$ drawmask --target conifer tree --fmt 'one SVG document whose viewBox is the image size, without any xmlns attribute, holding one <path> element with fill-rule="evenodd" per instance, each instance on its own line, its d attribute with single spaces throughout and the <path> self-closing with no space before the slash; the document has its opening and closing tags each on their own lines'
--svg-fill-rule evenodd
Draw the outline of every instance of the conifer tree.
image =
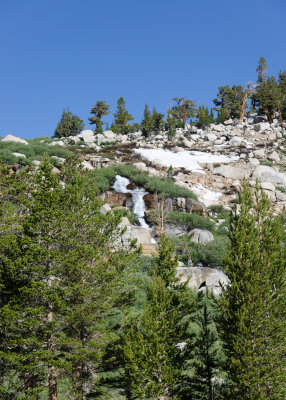
<svg viewBox="0 0 286 400">
<path fill-rule="evenodd" d="M 208 107 L 200 105 L 198 111 L 197 117 L 197 121 L 196 126 L 200 128 L 205 127 L 209 125 L 214 122 L 212 108 L 210 113 Z"/>
<path fill-rule="evenodd" d="M 67 111 L 63 110 L 63 111 L 60 122 L 57 125 L 56 129 L 54 133 L 54 137 L 57 138 L 72 136 L 75 136 L 79 134 L 81 130 L 83 130 L 85 126 L 82 120 L 76 115 L 71 112 L 68 107 Z"/>
<path fill-rule="evenodd" d="M 227 288 L 223 289 L 221 301 L 222 323 L 222 332 L 228 359 L 226 371 L 229 377 L 229 386 L 228 391 L 224 398 L 234 400 L 264 400 L 268 399 L 279 400 L 284 399 L 286 394 L 285 375 L 285 336 L 286 332 L 285 319 L 285 269 L 286 265 L 285 248 L 285 237 L 281 220 L 273 216 L 269 199 L 258 187 L 253 195 L 245 182 L 239 196 L 240 209 L 232 215 L 230 235 L 230 248 L 226 259 L 225 266 L 230 282 Z"/>
<path fill-rule="evenodd" d="M 117 111 L 114 115 L 114 125 L 117 129 L 118 133 L 122 134 L 126 134 L 128 132 L 129 122 L 129 121 L 134 120 L 134 117 L 130 114 L 128 112 L 125 107 L 125 102 L 123 98 L 124 97 L 120 97 L 117 102 Z"/>
<path fill-rule="evenodd" d="M 227 85 L 218 87 L 218 93 L 217 98 L 213 99 L 215 105 L 214 110 L 220 112 L 220 118 L 222 122 L 226 119 L 231 118 L 240 118 L 242 105 L 244 96 L 244 90 L 242 86 L 238 85 L 239 86 L 233 85 L 231 88 Z"/>
<path fill-rule="evenodd" d="M 61 184 L 58 176 L 52 173 L 52 165 L 46 160 L 42 164 L 38 171 L 25 174 L 27 186 L 21 188 L 16 204 L 20 212 L 19 229 L 10 232 L 8 228 L 0 238 L 1 245 L 0 284 L 3 293 L 8 293 L 2 299 L 0 312 L 1 360 L 10 360 L 10 373 L 6 373 L 6 381 L 18 383 L 13 392 L 19 391 L 23 399 L 36 400 L 47 383 L 48 389 L 47 399 L 57 400 L 57 391 L 58 369 L 72 380 L 71 389 L 77 399 L 85 400 L 97 384 L 96 371 L 104 346 L 108 340 L 104 327 L 104 314 L 112 307 L 117 287 L 121 284 L 123 272 L 136 255 L 132 250 L 129 255 L 112 245 L 120 232 L 116 229 L 120 219 L 111 214 L 105 215 L 100 213 L 101 201 L 96 195 L 91 175 L 78 170 L 78 160 L 70 161 L 63 167 L 61 178 L 65 184 Z M 18 191 L 15 183 L 10 189 L 10 197 Z M 12 379 L 11 371 L 15 371 L 17 379 Z M 8 246 L 7 242 L 14 243 L 13 249 Z"/>
<path fill-rule="evenodd" d="M 218 302 L 210 292 L 198 292 L 196 302 L 196 309 L 192 314 L 187 316 L 188 323 L 187 326 L 187 341 L 181 355 L 183 362 L 181 381 L 179 385 L 181 398 L 185 399 L 210 400 L 221 399 L 222 388 L 221 388 L 224 377 L 222 373 L 222 366 L 225 359 L 223 352 L 222 342 L 217 331 L 217 321 L 219 313 Z"/>
<path fill-rule="evenodd" d="M 183 333 L 180 322 L 187 311 L 192 310 L 193 304 L 189 290 L 185 284 L 180 284 L 176 274 L 177 258 L 173 256 L 175 248 L 167 236 L 163 233 L 158 248 L 158 255 L 155 259 L 152 281 L 147 288 L 147 297 L 142 316 L 131 322 L 130 327 L 125 336 L 123 352 L 125 361 L 126 381 L 126 386 L 131 388 L 128 399 L 177 399 L 176 388 L 176 383 L 179 376 L 179 364 L 178 360 L 179 348 L 178 344 L 181 340 Z"/>
<path fill-rule="evenodd" d="M 159 132 L 163 130 L 164 126 L 164 114 L 158 113 L 154 106 L 151 117 L 152 124 L 152 128 L 154 132 L 154 133 L 158 134 Z"/>
<path fill-rule="evenodd" d="M 282 122 L 284 118 L 285 120 L 286 118 L 286 71 L 280 71 L 279 74 L 278 81 L 281 94 L 281 97 L 279 105 L 279 110 L 280 122 Z"/>
<path fill-rule="evenodd" d="M 258 77 L 257 82 L 260 83 L 266 80 L 266 74 L 267 68 L 266 61 L 264 57 L 260 57 L 256 71 L 258 73 Z"/>
<path fill-rule="evenodd" d="M 278 84 L 274 76 L 272 76 L 262 81 L 259 85 L 256 90 L 256 96 L 259 102 L 259 106 L 260 112 L 266 114 L 270 123 L 272 123 L 274 118 L 274 112 L 278 110 L 282 102 L 283 94 L 282 96 L 281 88 Z"/>
<path fill-rule="evenodd" d="M 141 126 L 143 135 L 146 137 L 150 135 L 153 129 L 153 123 L 151 115 L 151 113 L 147 104 L 145 104 L 144 113 L 143 118 L 141 122 Z"/>
<path fill-rule="evenodd" d="M 92 108 L 90 113 L 95 115 L 90 117 L 89 118 L 90 124 L 95 124 L 96 128 L 95 133 L 99 134 L 103 132 L 103 128 L 102 127 L 104 123 L 101 120 L 102 117 L 109 114 L 109 105 L 104 101 L 99 100 L 96 103 Z"/>
<path fill-rule="evenodd" d="M 176 97 L 173 99 L 177 104 L 172 108 L 171 112 L 173 116 L 174 117 L 180 120 L 184 129 L 186 128 L 187 119 L 195 117 L 197 113 L 196 104 L 194 101 L 186 99 L 185 97 L 179 98 L 180 97 Z"/>
</svg>

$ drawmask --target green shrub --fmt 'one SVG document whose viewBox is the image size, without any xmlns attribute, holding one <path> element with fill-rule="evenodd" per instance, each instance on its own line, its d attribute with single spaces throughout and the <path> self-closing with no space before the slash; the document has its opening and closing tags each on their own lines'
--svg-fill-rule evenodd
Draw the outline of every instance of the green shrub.
<svg viewBox="0 0 286 400">
<path fill-rule="evenodd" d="M 17 162 L 18 160 L 18 158 L 12 154 L 12 152 L 8 149 L 6 149 L 0 148 L 0 160 L 5 164 L 13 164 Z"/>
<path fill-rule="evenodd" d="M 0 154 L 2 154 L 2 159 L 4 163 L 8 164 L 12 164 L 20 159 L 12 155 L 13 152 L 17 152 L 25 155 L 28 159 L 21 159 L 24 165 L 31 164 L 33 160 L 40 160 L 45 152 L 50 156 L 55 156 L 65 158 L 70 154 L 70 151 L 60 146 L 50 146 L 45 143 L 41 143 L 35 139 L 30 140 L 28 145 L 20 143 L 14 142 L 4 142 L 0 141 Z"/>
<path fill-rule="evenodd" d="M 102 191 L 105 191 L 109 189 L 116 175 L 120 175 L 128 178 L 137 185 L 142 186 L 148 191 L 153 192 L 157 192 L 159 196 L 173 197 L 180 197 L 191 198 L 197 201 L 197 196 L 188 190 L 177 185 L 169 179 L 164 179 L 155 177 L 151 177 L 145 172 L 139 170 L 135 167 L 131 165 L 122 164 L 116 165 L 93 171 L 96 179 L 98 188 Z"/>
<path fill-rule="evenodd" d="M 212 232 L 216 231 L 215 230 L 215 224 L 210 218 L 197 215 L 196 213 L 192 213 L 182 212 L 172 211 L 174 212 L 167 213 L 165 216 L 165 222 L 169 222 L 178 224 L 182 225 L 186 225 L 191 229 L 198 228 L 208 230 Z"/>
<path fill-rule="evenodd" d="M 260 160 L 260 164 L 263 165 L 271 167 L 273 166 L 273 163 L 271 161 L 265 160 Z"/>
<path fill-rule="evenodd" d="M 227 236 L 217 236 L 214 241 L 203 244 L 198 244 L 191 241 L 189 237 L 183 236 L 185 237 L 177 237 L 172 239 L 176 244 L 176 250 L 180 260 L 186 263 L 188 259 L 188 253 L 186 249 L 186 244 L 193 263 L 201 262 L 210 267 L 219 267 L 223 266 L 223 262 L 227 249 L 228 240 Z"/>
<path fill-rule="evenodd" d="M 129 221 L 132 225 L 135 223 L 136 217 L 131 211 L 124 208 L 119 208 L 121 209 L 117 209 L 113 210 L 114 214 L 120 214 L 122 218 L 123 217 L 127 217 Z"/>
</svg>

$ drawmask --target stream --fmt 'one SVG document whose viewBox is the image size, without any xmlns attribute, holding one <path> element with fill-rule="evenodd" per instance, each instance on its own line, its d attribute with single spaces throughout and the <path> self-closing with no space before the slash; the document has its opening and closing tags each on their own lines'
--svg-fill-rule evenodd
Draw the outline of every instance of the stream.
<svg viewBox="0 0 286 400">
<path fill-rule="evenodd" d="M 148 224 L 145 219 L 145 213 L 146 207 L 144 199 L 144 195 L 148 193 L 144 188 L 142 189 L 138 188 L 131 190 L 126 187 L 131 183 L 128 178 L 117 175 L 115 178 L 115 182 L 113 186 L 114 191 L 121 193 L 131 193 L 132 197 L 133 207 L 132 211 L 136 216 L 139 222 L 140 226 L 141 226 L 149 230 L 152 235 L 152 228 Z M 156 242 L 152 237 L 152 242 L 156 244 Z"/>
</svg>

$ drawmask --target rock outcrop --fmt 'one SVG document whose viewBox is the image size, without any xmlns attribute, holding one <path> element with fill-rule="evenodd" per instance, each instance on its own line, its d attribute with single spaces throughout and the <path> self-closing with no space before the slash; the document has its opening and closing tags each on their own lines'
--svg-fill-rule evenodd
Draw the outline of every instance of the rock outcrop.
<svg viewBox="0 0 286 400">
<path fill-rule="evenodd" d="M 228 285 L 229 281 L 228 277 L 226 275 L 222 270 L 218 268 L 196 267 L 177 267 L 177 276 L 179 276 L 181 282 L 186 282 L 188 279 L 188 287 L 198 290 L 204 290 L 206 287 L 214 293 L 214 295 L 221 295 L 221 286 L 225 286 Z"/>
</svg>

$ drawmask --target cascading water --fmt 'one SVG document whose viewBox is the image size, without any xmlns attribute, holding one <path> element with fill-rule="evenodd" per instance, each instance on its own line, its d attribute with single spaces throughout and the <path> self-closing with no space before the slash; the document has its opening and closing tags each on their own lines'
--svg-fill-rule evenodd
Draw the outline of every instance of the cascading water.
<svg viewBox="0 0 286 400">
<path fill-rule="evenodd" d="M 127 188 L 131 181 L 127 178 L 117 175 L 115 178 L 115 182 L 113 186 L 114 191 L 121 193 L 131 193 L 132 196 L 133 206 L 132 212 L 136 215 L 140 225 L 141 226 L 147 229 L 151 232 L 152 230 L 145 220 L 145 212 L 146 208 L 144 200 L 144 195 L 149 193 L 143 189 L 136 188 L 132 190 Z M 156 243 L 153 238 L 152 240 L 155 244 Z"/>
</svg>

